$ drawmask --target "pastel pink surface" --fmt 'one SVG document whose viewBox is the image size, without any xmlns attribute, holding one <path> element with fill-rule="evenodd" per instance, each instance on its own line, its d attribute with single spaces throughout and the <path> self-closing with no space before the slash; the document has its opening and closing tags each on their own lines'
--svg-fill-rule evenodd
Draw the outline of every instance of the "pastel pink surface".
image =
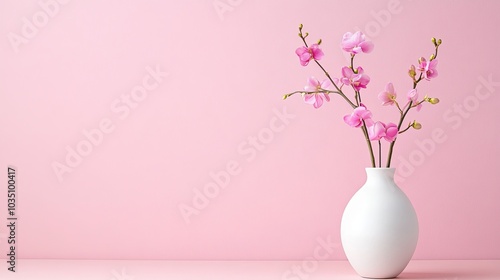
<svg viewBox="0 0 500 280">
<path fill-rule="evenodd" d="M 444 39 L 439 55 L 439 76 L 421 86 L 420 94 L 438 97 L 442 101 L 408 117 L 422 123 L 423 129 L 400 137 L 392 165 L 398 169 L 398 182 L 415 206 L 420 222 L 420 236 L 415 259 L 500 259 L 500 183 L 499 112 L 497 108 L 500 76 L 499 68 L 498 1 L 387 1 L 154 1 L 73 1 L 59 5 L 59 11 L 25 43 L 16 48 L 9 41 L 9 33 L 21 34 L 26 21 L 43 11 L 38 0 L 0 1 L 0 73 L 0 167 L 18 167 L 18 255 L 23 258 L 114 259 L 211 259 L 215 260 L 302 259 L 312 255 L 318 239 L 330 237 L 335 249 L 327 259 L 346 259 L 340 245 L 340 219 L 345 205 L 365 180 L 364 168 L 370 163 L 361 132 L 347 126 L 341 118 L 353 110 L 335 95 L 317 111 L 297 97 L 282 101 L 282 95 L 302 88 L 310 75 L 324 79 L 315 65 L 301 66 L 294 50 L 302 44 L 296 33 L 301 22 L 313 42 L 322 37 L 323 63 L 337 79 L 349 58 L 341 49 L 342 34 L 362 30 L 374 44 L 373 52 L 360 54 L 356 62 L 371 76 L 363 100 L 380 122 L 396 122 L 397 112 L 389 106 L 381 107 L 377 95 L 391 81 L 401 99 L 412 86 L 406 69 L 432 52 L 431 36 Z M 67 148 L 75 149 L 87 140 L 83 131 L 95 131 L 103 121 L 113 128 L 59 181 L 52 164 L 66 162 Z M 215 181 L 210 174 L 235 173 L 187 225 L 178 206 L 193 205 L 194 194 Z M 135 102 L 127 115 L 113 106 L 123 106 L 133 90 L 144 83 L 157 67 L 167 74 Z M 2 170 L 0 194 L 0 224 L 6 219 L 6 173 Z M 7 256 L 6 227 L 0 226 L 0 257 Z"/>
<path fill-rule="evenodd" d="M 241 279 L 246 280 L 260 279 L 264 280 L 287 279 L 302 279 L 299 277 L 306 277 L 311 280 L 353 280 L 366 279 L 357 275 L 347 261 L 320 261 L 313 265 L 297 261 L 176 261 L 100 260 L 21 260 L 22 268 L 14 274 L 5 270 L 0 270 L 0 278 L 7 280 L 13 279 L 20 280 L 61 280 L 72 279 L 77 280 L 96 279 L 119 280 L 150 279 L 148 280 L 165 279 L 206 280 L 212 279 L 221 280 Z M 397 279 L 420 280 L 428 279 L 445 280 L 487 280 L 500 279 L 500 260 L 432 260 L 411 261 L 407 268 Z"/>
</svg>

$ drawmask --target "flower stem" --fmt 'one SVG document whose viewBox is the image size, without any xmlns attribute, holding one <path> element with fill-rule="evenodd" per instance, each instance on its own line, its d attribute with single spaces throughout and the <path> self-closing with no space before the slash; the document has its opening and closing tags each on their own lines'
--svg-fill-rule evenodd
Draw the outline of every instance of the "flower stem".
<svg viewBox="0 0 500 280">
<path fill-rule="evenodd" d="M 400 114 L 403 114 L 403 111 L 400 107 L 399 103 L 395 100 L 394 101 L 395 105 L 396 104 L 398 111 L 399 109 Z"/>
<path fill-rule="evenodd" d="M 420 75 L 418 79 L 414 81 L 413 85 L 413 89 L 415 89 L 417 85 L 423 78 L 423 73 L 420 73 Z"/>
<path fill-rule="evenodd" d="M 381 142 L 382 141 L 378 140 L 378 144 L 379 148 L 378 146 L 379 150 L 379 167 L 381 167 Z"/>
<path fill-rule="evenodd" d="M 436 46 L 435 49 L 434 59 L 436 59 L 438 55 L 438 50 L 439 46 Z"/>
<path fill-rule="evenodd" d="M 372 145 L 370 140 L 369 137 L 365 122 L 363 119 L 363 124 L 361 127 L 363 133 L 369 149 L 370 156 L 372 167 L 375 168 L 376 166 L 375 158 Z"/>
<path fill-rule="evenodd" d="M 357 104 L 358 106 L 362 103 L 361 96 L 360 92 L 354 89 L 355 90 L 355 94 L 357 98 Z"/>
<path fill-rule="evenodd" d="M 389 168 L 391 163 L 393 151 L 394 146 L 397 139 L 397 138 L 393 140 L 390 145 L 386 167 Z M 411 109 L 412 101 L 410 101 L 409 105 L 401 116 L 400 119 L 398 126 L 398 131 L 399 131 L 406 116 L 410 109 Z"/>
<path fill-rule="evenodd" d="M 398 134 L 401 134 L 405 132 L 411 128 L 412 127 L 412 123 L 410 123 L 407 128 L 406 128 L 403 130 L 398 132 Z"/>
<path fill-rule="evenodd" d="M 322 89 L 320 89 L 320 90 L 312 92 L 310 91 L 295 91 L 284 95 L 284 99 L 285 99 L 295 94 L 299 94 L 297 93 L 304 94 L 311 94 L 320 93 L 324 93 L 328 94 L 333 93 L 339 94 L 339 92 L 335 91 L 328 90 Z"/>
</svg>

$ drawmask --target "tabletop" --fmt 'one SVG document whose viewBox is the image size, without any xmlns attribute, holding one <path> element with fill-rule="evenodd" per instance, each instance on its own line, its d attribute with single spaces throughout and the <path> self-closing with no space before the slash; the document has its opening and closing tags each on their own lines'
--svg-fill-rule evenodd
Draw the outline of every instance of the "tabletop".
<svg viewBox="0 0 500 280">
<path fill-rule="evenodd" d="M 261 280 L 336 280 L 365 279 L 356 275 L 347 261 L 317 261 L 313 260 L 293 261 L 172 261 L 150 260 L 47 260 L 21 259 L 16 261 L 15 273 L 8 270 L 8 264 L 2 265 L 0 272 L 0 279 L 5 280 L 15 279 L 28 280 L 91 280 L 151 280 L 162 279 L 199 280 L 203 279 L 232 280 L 244 279 Z M 397 279 L 416 279 L 465 280 L 500 279 L 500 260 L 412 260 L 405 270 Z"/>
</svg>

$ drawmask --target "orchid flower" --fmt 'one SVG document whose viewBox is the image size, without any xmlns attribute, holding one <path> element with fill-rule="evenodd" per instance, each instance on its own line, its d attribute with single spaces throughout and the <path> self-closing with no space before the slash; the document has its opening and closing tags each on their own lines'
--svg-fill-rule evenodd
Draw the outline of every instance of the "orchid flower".
<svg viewBox="0 0 500 280">
<path fill-rule="evenodd" d="M 362 126 L 364 120 L 367 125 L 371 125 L 372 123 L 371 119 L 372 115 L 372 114 L 362 103 L 359 107 L 355 108 L 351 114 L 349 115 L 345 115 L 343 119 L 345 123 L 352 127 L 353 127 L 357 128 Z"/>
<path fill-rule="evenodd" d="M 304 99 L 305 103 L 314 105 L 312 106 L 317 109 L 321 107 L 323 103 L 323 100 L 330 101 L 329 93 L 322 92 L 322 90 L 327 90 L 331 87 L 331 83 L 327 78 L 320 83 L 315 77 L 310 77 L 307 82 L 307 85 L 303 88 L 307 92 L 313 92 L 308 94 L 304 94 Z"/>
<path fill-rule="evenodd" d="M 366 41 L 366 37 L 365 36 L 362 32 L 358 31 L 354 33 L 348 32 L 344 34 L 342 40 L 341 45 L 343 50 L 350 53 L 355 55 L 356 54 L 361 52 L 368 53 L 372 51 L 374 46 L 372 42 L 368 41 Z"/>
<path fill-rule="evenodd" d="M 385 124 L 382 122 L 378 121 L 367 127 L 369 138 L 370 140 L 374 141 L 379 140 L 383 138 L 387 141 L 389 142 L 393 142 L 397 136 L 398 132 L 398 130 L 396 124 L 392 123 Z"/>
<path fill-rule="evenodd" d="M 388 83 L 385 88 L 385 91 L 379 93 L 378 98 L 383 102 L 382 104 L 383 106 L 390 105 L 394 105 L 397 97 L 394 87 L 392 83 Z"/>
<path fill-rule="evenodd" d="M 297 48 L 295 52 L 298 56 L 300 61 L 301 66 L 307 66 L 310 61 L 310 60 L 314 59 L 315 60 L 320 60 L 324 55 L 323 51 L 320 49 L 318 44 L 314 44 L 309 47 L 302 46 L 302 47 Z"/>
<path fill-rule="evenodd" d="M 438 63 L 438 59 L 435 59 L 428 61 L 423 57 L 422 56 L 419 60 L 419 70 L 423 73 L 425 80 L 429 80 L 438 76 L 438 73 L 436 68 Z"/>
<path fill-rule="evenodd" d="M 370 82 L 370 78 L 368 75 L 364 74 L 364 71 L 362 67 L 357 67 L 356 72 L 356 74 L 350 67 L 344 66 L 342 69 L 342 78 L 339 80 L 345 85 L 350 85 L 357 91 L 358 91 L 362 88 L 366 88 L 367 84 Z"/>
</svg>

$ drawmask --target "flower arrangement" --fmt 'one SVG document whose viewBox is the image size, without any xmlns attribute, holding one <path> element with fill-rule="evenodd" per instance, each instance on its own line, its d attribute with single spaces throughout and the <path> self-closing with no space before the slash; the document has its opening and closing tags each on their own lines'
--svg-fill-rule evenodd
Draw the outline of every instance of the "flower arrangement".
<svg viewBox="0 0 500 280">
<path fill-rule="evenodd" d="M 413 109 L 419 112 L 424 103 L 437 104 L 440 99 L 426 96 L 419 100 L 418 84 L 423 81 L 429 81 L 439 75 L 436 69 L 438 62 L 437 58 L 439 46 L 443 43 L 441 39 L 431 38 L 434 46 L 434 52 L 427 61 L 424 57 L 419 57 L 417 66 L 413 65 L 409 67 L 408 74 L 412 81 L 412 88 L 408 91 L 406 103 L 402 106 L 397 100 L 397 96 L 393 83 L 388 83 L 383 91 L 377 95 L 383 106 L 394 106 L 400 114 L 398 123 L 374 121 L 372 113 L 362 101 L 361 91 L 367 88 L 370 78 L 361 66 L 355 67 L 354 62 L 356 55 L 363 53 L 370 53 L 373 49 L 373 43 L 367 40 L 364 34 L 358 31 L 354 33 L 348 32 L 343 35 L 341 46 L 344 51 L 350 54 L 350 65 L 341 68 L 341 78 L 332 78 L 319 61 L 325 55 L 320 47 L 322 42 L 321 38 L 316 44 L 309 45 L 306 39 L 309 34 L 302 31 L 302 23 L 299 27 L 299 36 L 302 40 L 304 46 L 297 48 L 295 52 L 299 58 L 300 64 L 306 67 L 312 60 L 324 72 L 326 79 L 320 81 L 313 77 L 308 78 L 307 83 L 303 90 L 291 92 L 283 96 L 283 100 L 295 94 L 301 94 L 306 104 L 310 104 L 317 109 L 321 107 L 325 101 L 330 102 L 330 94 L 336 94 L 343 98 L 354 110 L 343 117 L 344 122 L 351 127 L 361 129 L 369 150 L 372 167 L 377 167 L 372 145 L 372 141 L 378 141 L 378 167 L 381 167 L 381 139 L 390 142 L 386 167 L 390 168 L 394 146 L 398 136 L 412 128 L 418 130 L 423 126 L 416 121 L 409 122 L 407 126 L 403 127 L 404 121 L 409 111 Z M 353 90 L 353 99 L 349 98 L 344 91 L 346 87 Z"/>
</svg>

